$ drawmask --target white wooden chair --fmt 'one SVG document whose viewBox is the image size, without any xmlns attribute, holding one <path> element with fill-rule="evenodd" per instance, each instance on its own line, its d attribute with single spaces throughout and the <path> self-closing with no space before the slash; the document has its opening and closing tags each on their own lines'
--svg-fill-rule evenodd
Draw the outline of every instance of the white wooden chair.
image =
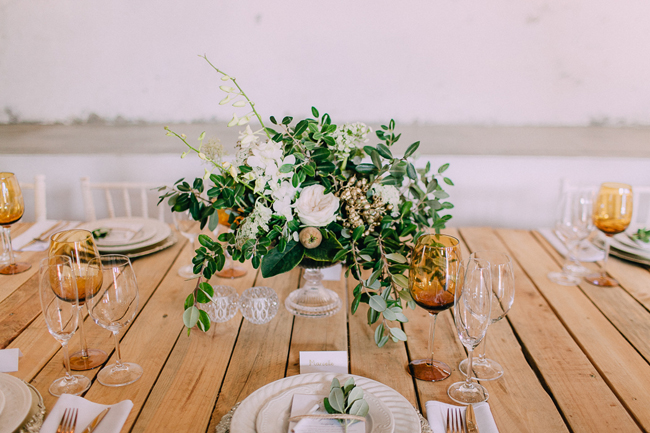
<svg viewBox="0 0 650 433">
<path fill-rule="evenodd" d="M 89 177 L 82 177 L 81 182 L 82 196 L 87 221 L 94 221 L 97 219 L 93 193 L 93 190 L 99 190 L 103 191 L 109 218 L 116 218 L 116 212 L 112 192 L 117 192 L 121 197 L 121 203 L 124 216 L 129 217 L 133 216 L 131 197 L 130 191 L 135 191 L 139 196 L 141 216 L 145 218 L 149 218 L 149 196 L 153 196 L 157 197 L 156 191 L 150 191 L 160 186 L 155 184 L 132 182 L 115 182 L 91 183 Z M 157 219 L 164 222 L 165 206 L 157 206 Z"/>
<path fill-rule="evenodd" d="M 632 186 L 633 196 L 633 212 L 631 226 L 641 226 L 650 229 L 650 186 Z"/>
<path fill-rule="evenodd" d="M 40 175 L 34 176 L 34 183 L 27 183 L 19 182 L 21 190 L 34 190 L 34 200 L 35 222 L 43 221 L 47 219 L 46 198 L 46 192 L 45 175 Z"/>
</svg>

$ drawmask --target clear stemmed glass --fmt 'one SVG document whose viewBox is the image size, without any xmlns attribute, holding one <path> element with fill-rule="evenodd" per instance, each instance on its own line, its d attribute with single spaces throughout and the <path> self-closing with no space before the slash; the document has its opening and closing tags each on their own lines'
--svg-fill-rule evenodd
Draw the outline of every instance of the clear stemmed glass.
<svg viewBox="0 0 650 433">
<path fill-rule="evenodd" d="M 472 363 L 473 351 L 484 337 L 490 322 L 490 315 L 492 295 L 491 282 L 491 267 L 489 262 L 474 258 L 470 258 L 463 262 L 458 274 L 458 289 L 455 294 L 454 313 L 456 328 L 461 342 L 468 351 L 468 374 L 465 381 L 452 384 L 448 389 L 448 394 L 451 399 L 461 404 L 470 404 L 482 402 L 488 400 L 488 392 L 482 385 L 472 382 Z"/>
<path fill-rule="evenodd" d="M 10 230 L 10 225 L 18 221 L 23 216 L 24 210 L 24 202 L 19 184 L 14 174 L 7 172 L 0 172 L 0 226 L 6 227 L 5 238 L 5 242 L 9 257 L 9 264 L 0 268 L 0 274 L 7 275 L 12 275 L 23 272 L 31 268 L 31 264 L 24 262 L 20 262 L 16 263 L 11 241 Z"/>
<path fill-rule="evenodd" d="M 461 252 L 458 239 L 447 235 L 424 235 L 419 238 L 413 250 L 412 259 L 409 275 L 409 291 L 415 302 L 421 307 L 428 311 L 431 317 L 428 352 L 432 357 L 410 361 L 409 370 L 412 376 L 418 379 L 429 381 L 438 381 L 446 379 L 451 373 L 451 368 L 445 363 L 433 359 L 433 346 L 437 314 L 449 308 L 454 304 L 454 296 L 457 286 L 456 280 L 461 258 Z"/>
<path fill-rule="evenodd" d="M 136 381 L 143 375 L 143 368 L 136 364 L 122 362 L 121 357 L 118 334 L 120 329 L 128 325 L 135 317 L 138 307 L 138 289 L 136 277 L 128 257 L 119 255 L 106 255 L 91 260 L 88 264 L 86 278 L 88 290 L 86 294 L 86 303 L 91 318 L 99 325 L 111 331 L 114 337 L 116 348 L 116 361 L 102 369 L 97 376 L 99 382 L 107 386 L 124 386 Z M 100 289 L 94 293 L 91 289 L 96 281 L 100 281 Z"/>
<path fill-rule="evenodd" d="M 561 272 L 552 272 L 548 274 L 548 278 L 557 284 L 571 286 L 579 284 L 582 277 L 590 273 L 588 269 L 581 265 L 576 257 L 579 246 L 589 235 L 593 230 L 593 192 L 589 190 L 581 190 L 577 191 L 569 191 L 563 194 L 560 207 L 560 214 L 555 226 L 555 235 L 566 245 L 568 252 Z"/>
<path fill-rule="evenodd" d="M 471 254 L 470 258 L 488 261 L 490 264 L 492 299 L 491 305 L 490 326 L 503 318 L 508 312 L 513 304 L 515 292 L 514 273 L 512 262 L 510 256 L 500 251 L 487 251 L 478 251 Z M 492 380 L 497 379 L 502 376 L 504 372 L 503 368 L 497 361 L 487 358 L 485 354 L 486 348 L 487 334 L 483 338 L 480 345 L 479 356 L 473 362 L 472 368 L 476 378 L 482 380 Z M 459 371 L 465 375 L 467 371 L 468 360 L 466 359 L 459 363 Z"/>
<path fill-rule="evenodd" d="M 75 273 L 70 258 L 66 256 L 51 256 L 40 261 L 39 290 L 43 316 L 49 331 L 62 346 L 66 371 L 65 376 L 54 381 L 48 390 L 51 394 L 58 397 L 63 394 L 77 395 L 87 390 L 91 383 L 87 377 L 80 375 L 71 375 L 68 347 L 69 341 L 77 329 L 79 313 L 79 304 Z"/>
<path fill-rule="evenodd" d="M 79 322 L 79 329 L 81 350 L 72 354 L 70 358 L 71 369 L 81 371 L 93 369 L 103 364 L 108 358 L 107 352 L 97 349 L 88 349 L 84 329 L 84 317 L 82 311 L 86 293 L 89 289 L 98 290 L 99 286 L 86 287 L 87 282 L 85 277 L 86 267 L 90 260 L 99 256 L 98 251 L 91 232 L 85 230 L 74 229 L 59 232 L 51 235 L 48 256 L 61 255 L 70 256 L 77 280 L 77 286 L 79 290 L 80 315 Z"/>
<path fill-rule="evenodd" d="M 178 231 L 190 241 L 190 247 L 194 252 L 194 242 L 200 232 L 200 221 L 194 220 L 189 210 L 181 212 L 172 212 L 173 221 Z M 178 269 L 178 274 L 184 278 L 193 278 L 195 275 L 193 271 L 193 264 L 187 264 Z"/>
<path fill-rule="evenodd" d="M 632 188 L 630 185 L 618 183 L 602 183 L 594 205 L 593 212 L 593 221 L 595 226 L 606 235 L 605 242 L 605 254 L 602 267 L 600 273 L 589 275 L 584 279 L 588 282 L 598 286 L 612 287 L 619 285 L 616 280 L 607 276 L 606 267 L 609 254 L 611 237 L 626 230 L 631 221 L 632 215 L 633 201 Z"/>
<path fill-rule="evenodd" d="M 215 275 L 221 278 L 229 278 L 233 279 L 245 276 L 247 272 L 247 270 L 241 267 L 235 265 L 234 262 L 227 251 L 224 249 L 226 257 L 226 262 L 224 267 L 221 271 L 217 271 L 214 275 Z M 228 213 L 223 209 L 218 209 L 218 217 L 219 225 L 225 228 L 230 231 L 229 217 Z"/>
</svg>

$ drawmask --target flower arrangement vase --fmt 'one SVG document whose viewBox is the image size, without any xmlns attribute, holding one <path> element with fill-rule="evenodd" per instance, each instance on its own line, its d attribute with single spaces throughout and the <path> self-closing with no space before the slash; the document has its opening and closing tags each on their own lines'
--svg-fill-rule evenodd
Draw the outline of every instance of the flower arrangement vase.
<svg viewBox="0 0 650 433">
<path fill-rule="evenodd" d="M 341 308 L 342 302 L 337 293 L 324 287 L 322 283 L 323 275 L 318 267 L 309 267 L 309 264 L 300 263 L 304 270 L 303 276 L 305 281 L 304 286 L 290 293 L 285 302 L 286 309 L 292 314 L 297 316 L 314 318 L 331 316 L 338 312 Z"/>
</svg>

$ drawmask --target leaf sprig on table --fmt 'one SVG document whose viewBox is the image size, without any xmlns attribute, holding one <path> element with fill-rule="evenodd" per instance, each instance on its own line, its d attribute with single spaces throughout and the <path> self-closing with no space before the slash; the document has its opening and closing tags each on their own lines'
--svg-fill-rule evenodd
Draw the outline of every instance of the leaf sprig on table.
<svg viewBox="0 0 650 433">
<path fill-rule="evenodd" d="M 650 229 L 644 228 L 639 228 L 636 233 L 631 236 L 632 239 L 646 243 L 650 243 Z"/>
<path fill-rule="evenodd" d="M 232 232 L 221 234 L 218 240 L 226 246 L 207 236 L 199 236 L 199 247 L 193 260 L 195 275 L 207 280 L 225 265 L 225 250 L 237 261 L 249 260 L 266 278 L 287 272 L 299 265 L 314 268 L 327 267 L 341 261 L 358 282 L 353 291 L 352 314 L 363 304 L 368 304 L 367 317 L 369 325 L 377 324 L 374 334 L 376 344 L 381 347 L 388 341 L 407 341 L 400 324 L 409 320 L 403 313 L 404 303 L 414 310 L 415 304 L 409 293 L 407 273 L 412 245 L 420 235 L 432 229 L 439 232 L 452 217 L 446 213 L 453 207 L 443 186 L 454 184 L 445 174 L 450 164 L 444 164 L 434 171 L 429 161 L 421 168 L 415 168 L 414 156 L 420 145 L 419 141 L 409 145 L 403 155 L 395 155 L 391 147 L 400 139 L 393 119 L 374 133 L 379 143 L 368 146 L 372 130 L 361 122 L 335 125 L 329 115 L 312 107 L 311 116 L 298 120 L 288 116 L 280 120 L 270 116 L 271 127 L 266 127 L 254 104 L 233 77 L 218 69 L 204 57 L 228 85 L 220 86 L 227 96 L 219 103 L 248 110 L 242 115 L 234 114 L 228 126 L 247 126 L 239 135 L 235 159 L 223 160 L 223 148 L 218 140 L 205 140 L 205 132 L 200 135 L 198 145 L 189 143 L 185 135 L 166 129 L 168 135 L 176 137 L 208 164 L 203 176 L 189 182 L 181 179 L 171 187 L 162 187 L 160 201 L 167 199 L 174 213 L 189 211 L 193 218 L 212 230 L 218 226 L 218 210 L 225 209 Z M 209 329 L 209 320 L 203 320 L 197 305 L 208 299 L 199 281 L 185 302 L 184 324 L 189 328 Z M 260 123 L 259 129 L 253 130 L 248 123 L 255 119 Z"/>
<path fill-rule="evenodd" d="M 365 417 L 368 413 L 369 409 L 369 405 L 364 399 L 364 394 L 363 390 L 355 384 L 354 378 L 350 377 L 342 387 L 338 378 L 333 378 L 331 384 L 329 397 L 324 398 L 324 407 L 329 414 L 345 414 Z M 339 421 L 345 428 L 347 432 L 347 427 L 357 421 L 340 419 Z"/>
</svg>

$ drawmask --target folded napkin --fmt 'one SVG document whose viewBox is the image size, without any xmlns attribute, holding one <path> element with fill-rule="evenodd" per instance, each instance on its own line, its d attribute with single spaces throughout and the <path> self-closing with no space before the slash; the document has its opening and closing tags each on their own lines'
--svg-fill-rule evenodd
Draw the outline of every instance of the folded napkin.
<svg viewBox="0 0 650 433">
<path fill-rule="evenodd" d="M 581 262 L 593 262 L 604 259 L 604 252 L 596 247 L 591 242 L 584 240 L 579 246 L 575 258 Z M 546 228 L 542 228 L 537 231 L 543 235 L 546 239 L 562 256 L 567 257 L 568 253 L 567 247 L 564 244 L 555 234 L 552 229 Z"/>
<path fill-rule="evenodd" d="M 288 433 L 344 433 L 344 428 L 337 420 L 329 419 L 318 419 L 309 418 L 290 423 Z M 294 394 L 290 417 L 311 413 L 314 414 L 327 414 L 323 407 L 323 396 L 304 394 Z M 365 422 L 356 422 L 348 427 L 347 433 L 365 433 Z M 319 405 L 319 409 L 312 412 L 310 411 L 315 405 Z"/>
<path fill-rule="evenodd" d="M 433 433 L 445 433 L 445 423 L 448 409 L 452 409 L 461 408 L 464 418 L 467 406 L 457 406 L 434 401 L 426 401 L 427 417 Z M 473 405 L 475 412 L 476 419 L 480 433 L 499 433 L 487 402 L 481 402 Z"/>
<path fill-rule="evenodd" d="M 15 251 L 46 251 L 49 247 L 49 238 L 44 242 L 35 242 L 24 248 L 22 247 L 30 242 L 35 238 L 38 238 L 56 225 L 60 221 L 52 220 L 47 220 L 38 222 L 33 225 L 23 233 L 12 240 L 12 246 Z M 69 221 L 57 228 L 52 234 L 61 231 L 70 229 L 75 227 L 80 223 L 77 221 Z"/>
<path fill-rule="evenodd" d="M 13 372 L 18 371 L 19 357 L 23 356 L 22 352 L 17 348 L 13 348 L 9 349 L 4 349 L 0 350 L 0 372 L 6 373 L 7 372 Z"/>
<path fill-rule="evenodd" d="M 66 394 L 62 394 L 41 427 L 40 433 L 55 433 L 62 417 L 63 413 L 66 408 L 79 408 L 76 432 L 83 431 L 99 413 L 107 407 L 111 407 L 111 409 L 94 431 L 94 433 L 119 433 L 123 426 L 134 404 L 129 400 L 125 400 L 113 405 L 103 405 L 91 402 L 81 397 Z"/>
</svg>

